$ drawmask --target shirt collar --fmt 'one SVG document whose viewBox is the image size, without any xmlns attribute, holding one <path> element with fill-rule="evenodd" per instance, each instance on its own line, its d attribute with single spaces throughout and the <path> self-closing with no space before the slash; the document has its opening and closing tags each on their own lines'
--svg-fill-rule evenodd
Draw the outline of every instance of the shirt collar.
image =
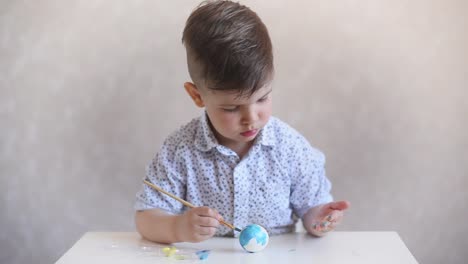
<svg viewBox="0 0 468 264">
<path fill-rule="evenodd" d="M 210 126 L 208 117 L 205 111 L 200 118 L 199 125 L 196 132 L 195 143 L 194 141 L 195 147 L 204 152 L 211 150 L 213 148 L 220 146 Z M 261 129 L 255 140 L 254 145 L 275 146 L 274 135 L 274 129 L 272 126 L 272 118 L 270 118 L 266 125 Z"/>
<path fill-rule="evenodd" d="M 275 146 L 274 134 L 274 130 L 272 122 L 273 122 L 272 118 L 271 116 L 269 120 L 267 123 L 260 131 L 255 140 L 254 145 L 272 146 L 271 147 Z"/>
<path fill-rule="evenodd" d="M 219 144 L 213 133 L 209 124 L 208 116 L 207 115 L 205 111 L 200 118 L 200 120 L 199 125 L 197 129 L 195 141 L 195 145 L 199 150 L 204 151 L 208 151 L 215 147 L 219 145 Z"/>
</svg>

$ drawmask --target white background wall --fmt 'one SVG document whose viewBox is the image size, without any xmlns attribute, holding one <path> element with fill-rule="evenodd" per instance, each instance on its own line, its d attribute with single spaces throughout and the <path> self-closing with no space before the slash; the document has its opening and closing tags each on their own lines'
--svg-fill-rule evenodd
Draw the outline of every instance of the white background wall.
<svg viewBox="0 0 468 264">
<path fill-rule="evenodd" d="M 274 114 L 298 129 L 317 147 L 326 153 L 328 175 L 334 184 L 333 193 L 336 199 L 349 199 L 353 206 L 340 230 L 362 231 L 396 230 L 420 263 L 466 263 L 468 243 L 468 178 L 468 43 L 467 0 L 453 0 L 267 1 L 243 1 L 257 11 L 270 30 L 274 46 L 277 72 L 274 88 Z M 180 39 L 185 20 L 198 1 L 103 0 L 97 1 L 74 0 L 0 1 L 0 198 L 0 263 L 50 263 L 56 261 L 85 231 L 134 231 L 132 204 L 146 165 L 167 135 L 199 113 L 184 93 L 182 85 L 188 78 Z"/>
</svg>

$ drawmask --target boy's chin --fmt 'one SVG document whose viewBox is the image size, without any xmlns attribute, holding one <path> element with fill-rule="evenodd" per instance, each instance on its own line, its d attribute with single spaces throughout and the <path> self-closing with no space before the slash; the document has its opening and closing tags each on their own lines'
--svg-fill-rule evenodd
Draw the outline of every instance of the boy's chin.
<svg viewBox="0 0 468 264">
<path fill-rule="evenodd" d="M 257 134 L 250 137 L 246 137 L 240 136 L 239 139 L 240 140 L 236 140 L 240 143 L 248 143 L 252 142 L 256 139 L 257 135 Z"/>
</svg>

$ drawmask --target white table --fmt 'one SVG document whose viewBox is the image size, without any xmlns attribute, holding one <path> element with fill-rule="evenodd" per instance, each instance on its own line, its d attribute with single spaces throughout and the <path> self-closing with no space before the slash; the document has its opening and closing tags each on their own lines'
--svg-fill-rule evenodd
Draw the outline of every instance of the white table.
<svg viewBox="0 0 468 264">
<path fill-rule="evenodd" d="M 341 264 L 346 263 L 373 264 L 377 263 L 382 264 L 387 263 L 396 264 L 417 263 L 417 262 L 396 232 L 341 232 L 335 231 L 322 238 L 316 238 L 304 233 L 294 233 L 271 237 L 267 248 L 258 253 L 248 253 L 241 248 L 237 238 L 213 238 L 200 243 L 177 243 L 173 245 L 180 251 L 175 254 L 185 256 L 185 260 L 179 260 L 173 257 L 166 257 L 162 249 L 168 245 L 152 243 L 141 238 L 137 232 L 88 232 L 69 250 L 55 263 L 60 264 L 72 264 L 76 263 L 99 264 L 108 264 L 130 263 L 135 264 L 152 263 L 221 263 L 225 264 L 232 263 L 312 263 Z M 196 251 L 205 249 L 211 250 L 207 259 L 202 261 L 197 258 Z"/>
</svg>

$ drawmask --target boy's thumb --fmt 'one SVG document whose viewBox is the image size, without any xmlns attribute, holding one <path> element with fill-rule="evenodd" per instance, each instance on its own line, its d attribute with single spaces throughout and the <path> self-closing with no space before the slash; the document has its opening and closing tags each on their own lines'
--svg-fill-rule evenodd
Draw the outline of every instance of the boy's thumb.
<svg viewBox="0 0 468 264">
<path fill-rule="evenodd" d="M 329 205 L 331 209 L 336 210 L 345 210 L 349 208 L 350 206 L 350 202 L 346 201 L 336 201 L 338 202 L 333 202 Z"/>
</svg>

